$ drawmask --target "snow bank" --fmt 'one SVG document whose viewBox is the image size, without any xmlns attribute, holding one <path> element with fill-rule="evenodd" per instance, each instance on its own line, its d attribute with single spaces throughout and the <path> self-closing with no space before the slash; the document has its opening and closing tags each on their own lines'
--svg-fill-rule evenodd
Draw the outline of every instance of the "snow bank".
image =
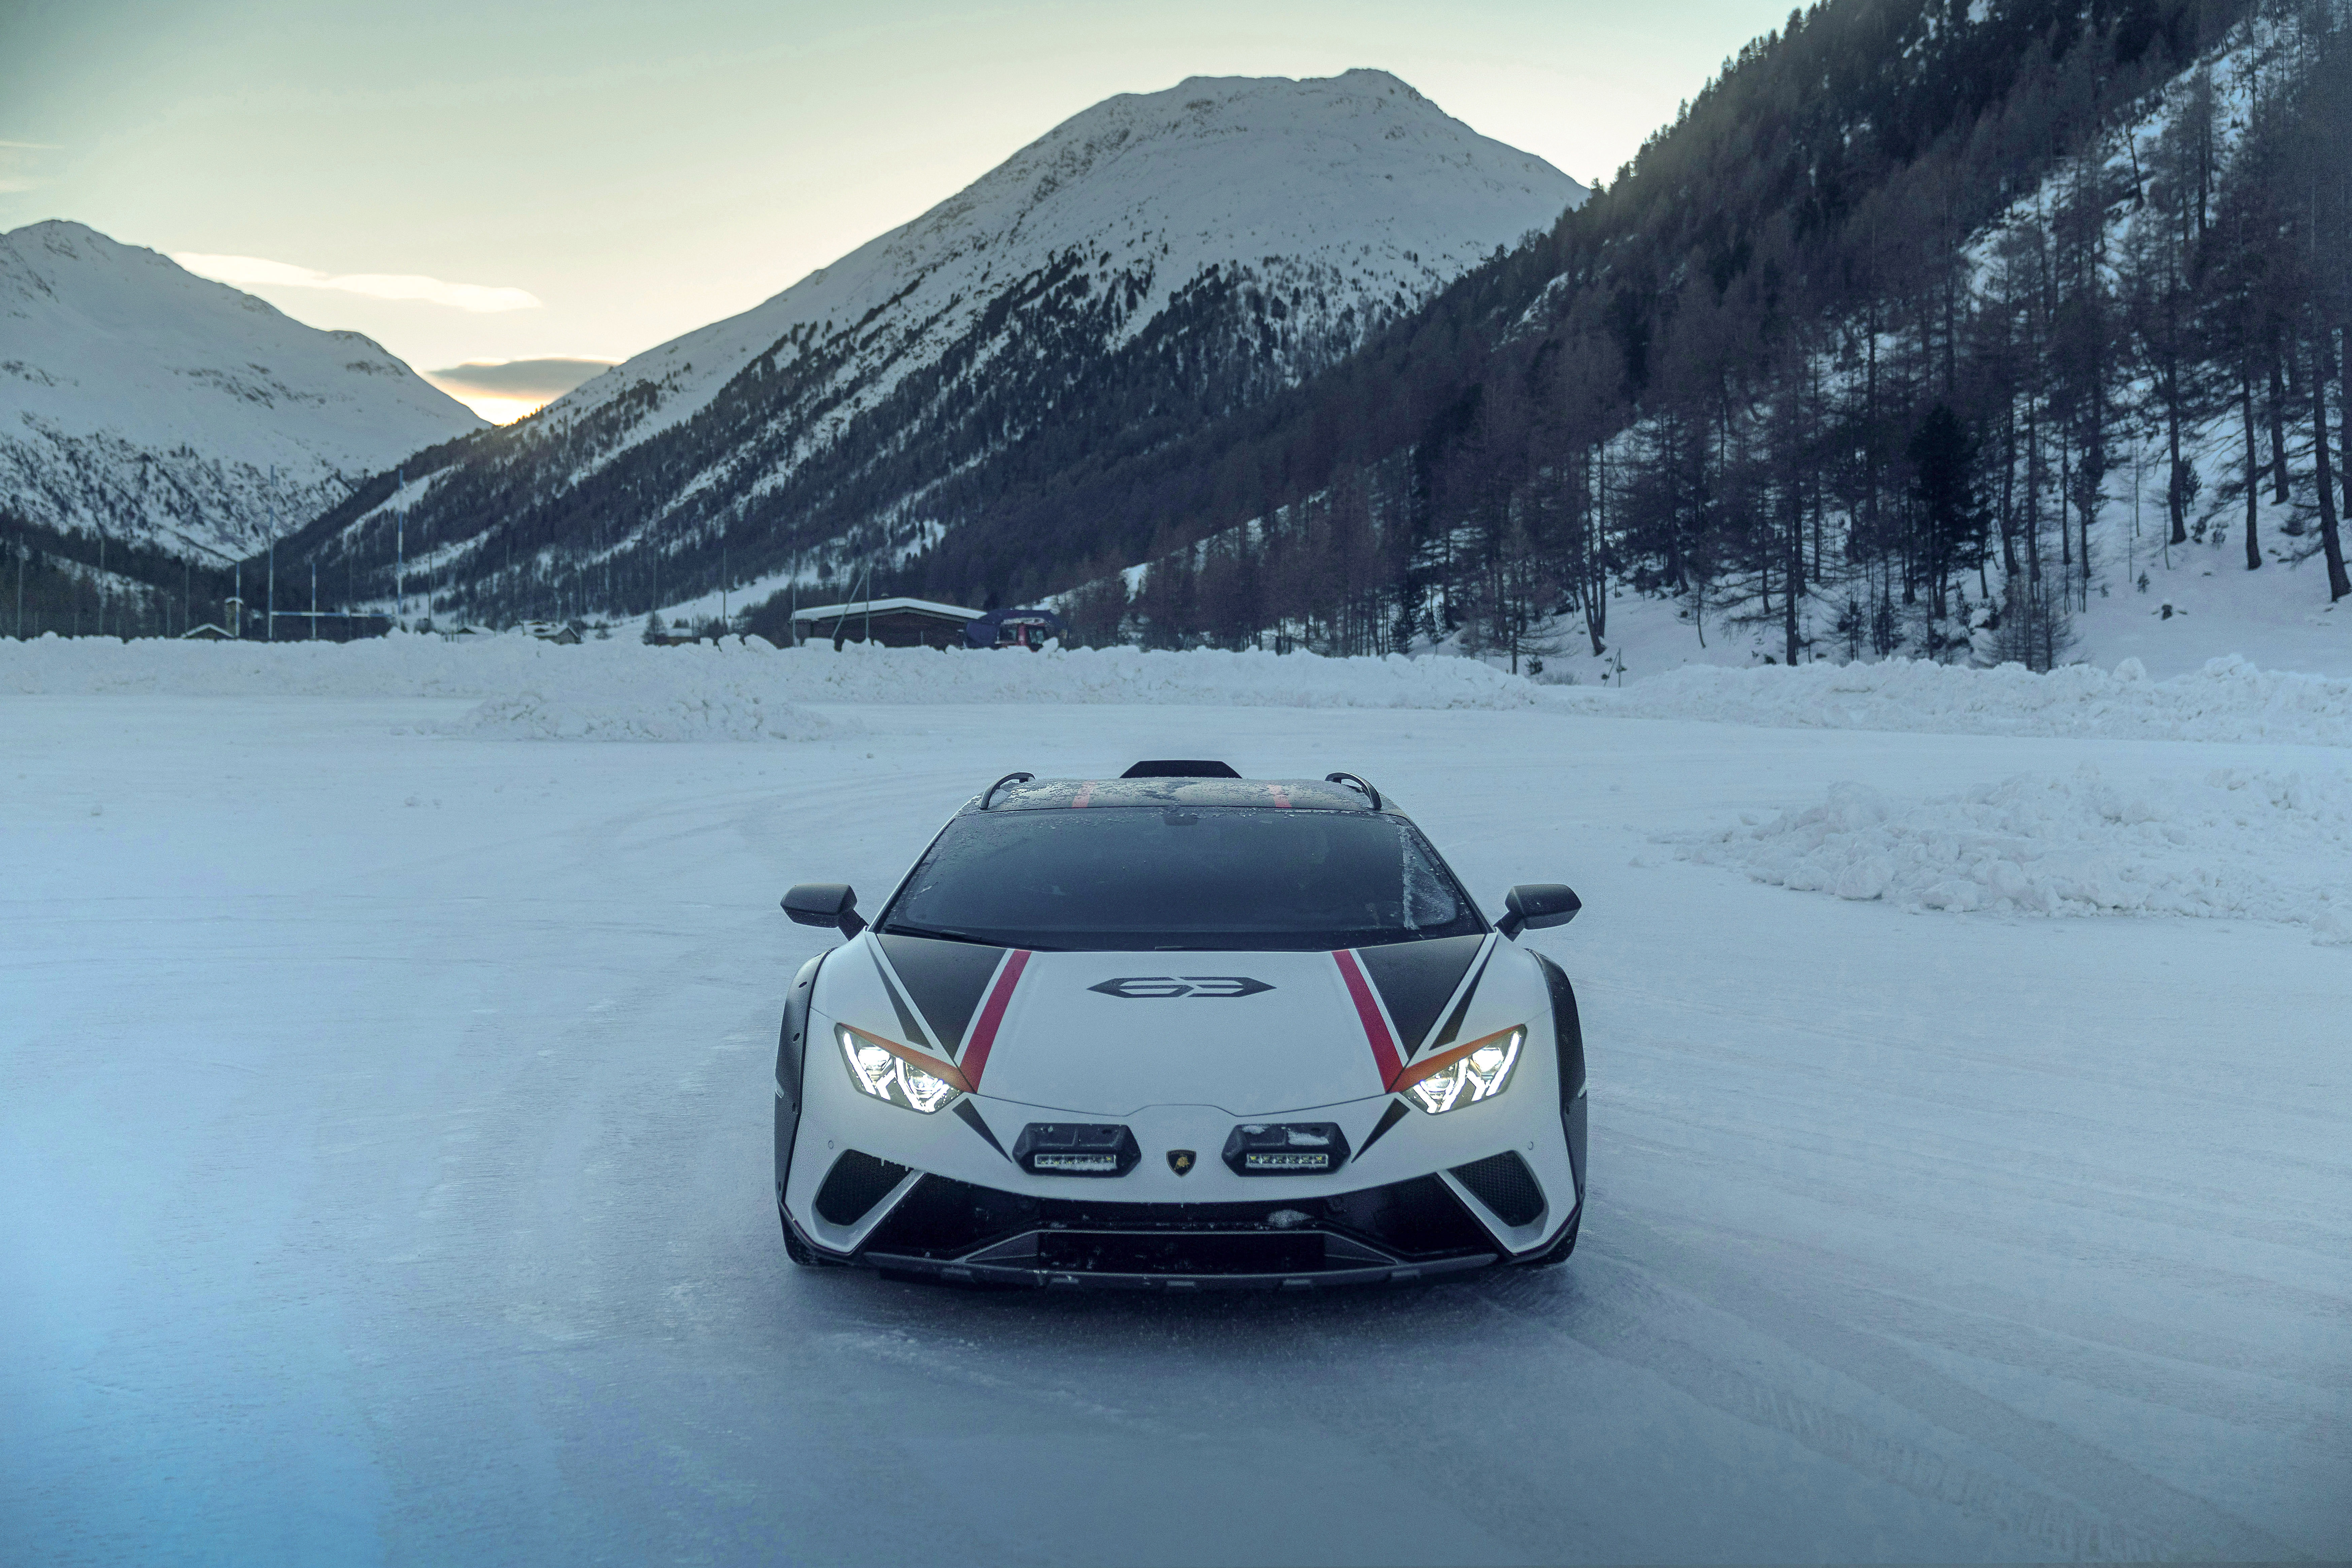
<svg viewBox="0 0 2352 1568">
<path fill-rule="evenodd" d="M 536 690 L 488 700 L 458 720 L 437 727 L 439 732 L 478 738 L 585 740 L 599 741 L 807 740 L 833 731 L 836 724 L 792 704 L 771 700 L 738 683 L 725 683 L 716 689 L 621 699 L 550 698 Z"/>
<path fill-rule="evenodd" d="M 2268 671 L 2233 656 L 2209 661 L 2200 671 L 2160 682 L 2148 680 L 2139 660 L 2126 658 L 2112 673 L 2084 665 L 2037 675 L 2016 664 L 1988 670 L 1902 658 L 1879 663 L 1738 668 L 1694 666 L 1656 676 L 1618 690 L 1542 687 L 1540 703 L 1555 710 L 1627 716 L 1712 720 L 1781 727 L 2352 745 L 2352 679 Z"/>
<path fill-rule="evenodd" d="M 344 645 L 58 639 L 0 643 L 0 692 L 501 699 L 469 720 L 472 733 L 761 736 L 814 732 L 814 721 L 790 710 L 804 703 L 1088 703 L 1377 709 L 1528 709 L 1600 716 L 1693 719 L 1760 725 L 1969 733 L 2352 744 L 2352 679 L 2264 671 L 2234 656 L 2160 683 L 2128 658 L 2112 673 L 2083 665 L 2039 676 L 2014 665 L 1989 670 L 1917 661 L 1741 668 L 1692 666 L 1618 689 L 1541 687 L 1470 658 L 1324 658 L 1310 654 L 1113 649 L 1011 653 L 818 646 L 779 650 L 755 638 L 657 649 L 623 639 L 562 647 L 515 636 L 454 643 L 429 637 L 398 636 Z"/>
<path fill-rule="evenodd" d="M 1756 880 L 1853 900 L 1885 900 L 1912 908 L 2053 915 L 2153 914 L 2240 918 L 2309 925 L 2319 942 L 2352 945 L 2352 777 L 2218 769 L 2196 785 L 2116 784 L 2087 764 L 2068 776 L 2022 774 L 1958 795 L 1900 803 L 1858 783 L 1835 784 L 1821 805 L 1717 835 L 1675 841 L 1684 858 L 1741 868 Z"/>
<path fill-rule="evenodd" d="M 778 704 L 1040 702 L 1408 709 L 1524 708 L 1537 700 L 1532 684 L 1470 659 L 1325 658 L 1307 654 L 1147 651 L 1130 648 L 1016 653 L 817 646 L 780 650 L 756 638 L 661 648 L 619 640 L 561 647 L 515 636 L 452 643 L 430 637 L 397 636 L 342 645 L 43 639 L 0 645 L 0 692 L 65 694 L 144 692 L 179 695 L 540 698 L 535 707 L 500 706 L 482 721 L 538 732 L 543 716 L 580 703 L 757 705 L 771 721 Z"/>
</svg>

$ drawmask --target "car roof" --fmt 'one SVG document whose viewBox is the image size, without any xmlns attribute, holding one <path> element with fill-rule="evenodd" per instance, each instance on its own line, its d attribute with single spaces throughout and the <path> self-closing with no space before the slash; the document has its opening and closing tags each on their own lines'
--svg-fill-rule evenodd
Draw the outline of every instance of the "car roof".
<svg viewBox="0 0 2352 1568">
<path fill-rule="evenodd" d="M 1080 779 L 1029 779 L 995 787 L 986 798 L 989 811 L 1168 807 L 1248 807 L 1402 814 L 1349 785 L 1319 779 L 1263 779 L 1161 776 L 1139 778 Z M 966 811 L 982 810 L 978 796 Z"/>
</svg>

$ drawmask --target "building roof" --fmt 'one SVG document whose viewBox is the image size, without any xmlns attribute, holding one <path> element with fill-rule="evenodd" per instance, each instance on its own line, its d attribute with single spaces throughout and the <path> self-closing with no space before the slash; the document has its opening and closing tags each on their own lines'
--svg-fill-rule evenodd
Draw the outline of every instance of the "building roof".
<svg viewBox="0 0 2352 1568">
<path fill-rule="evenodd" d="M 984 612 L 966 607 L 901 596 L 865 601 L 802 607 L 793 613 L 795 622 L 837 619 L 869 614 L 879 616 L 896 611 L 908 611 L 966 622 L 978 618 Z"/>
</svg>

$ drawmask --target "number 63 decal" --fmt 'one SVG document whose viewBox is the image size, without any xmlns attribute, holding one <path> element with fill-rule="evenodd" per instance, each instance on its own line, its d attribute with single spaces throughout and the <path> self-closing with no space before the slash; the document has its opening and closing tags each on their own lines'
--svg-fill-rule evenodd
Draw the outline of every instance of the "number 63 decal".
<svg viewBox="0 0 2352 1568">
<path fill-rule="evenodd" d="M 1138 976 L 1108 980 L 1087 988 L 1091 991 L 1126 999 L 1231 998 L 1248 996 L 1275 989 L 1270 984 L 1245 976 Z"/>
</svg>

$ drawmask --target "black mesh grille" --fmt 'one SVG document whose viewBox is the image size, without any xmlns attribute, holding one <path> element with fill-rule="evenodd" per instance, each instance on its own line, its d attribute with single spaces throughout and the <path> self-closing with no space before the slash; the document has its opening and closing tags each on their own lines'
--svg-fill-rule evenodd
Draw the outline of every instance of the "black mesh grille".
<svg viewBox="0 0 2352 1568">
<path fill-rule="evenodd" d="M 981 1187 L 929 1173 L 876 1229 L 867 1245 L 877 1250 L 901 1255 L 956 1257 L 996 1237 L 1034 1227 L 1038 1222 L 1040 1199 Z"/>
<path fill-rule="evenodd" d="M 908 1168 L 855 1150 L 844 1152 L 830 1170 L 816 1196 L 814 1207 L 820 1217 L 835 1226 L 848 1226 L 860 1219 L 908 1173 Z"/>
<path fill-rule="evenodd" d="M 1544 1212 L 1544 1194 L 1523 1159 L 1515 1152 L 1507 1152 L 1453 1169 L 1451 1174 L 1508 1226 L 1518 1226 L 1531 1223 Z"/>
<path fill-rule="evenodd" d="M 1494 1250 L 1494 1243 L 1452 1192 L 1435 1175 L 1330 1197 L 1298 1197 L 1248 1203 L 1146 1204 L 1033 1197 L 980 1187 L 928 1174 L 868 1238 L 869 1250 L 948 1259 L 1027 1230 L 1183 1236 L 1206 1232 L 1332 1233 L 1355 1237 L 1410 1260 Z M 1269 1216 L 1286 1209 L 1307 1216 L 1276 1227 Z M 1284 1251 L 1278 1268 L 1300 1267 Z"/>
<path fill-rule="evenodd" d="M 1451 1190 L 1434 1174 L 1323 1200 L 1323 1205 L 1331 1221 L 1410 1258 L 1472 1250 L 1491 1250 L 1494 1243 Z"/>
</svg>

